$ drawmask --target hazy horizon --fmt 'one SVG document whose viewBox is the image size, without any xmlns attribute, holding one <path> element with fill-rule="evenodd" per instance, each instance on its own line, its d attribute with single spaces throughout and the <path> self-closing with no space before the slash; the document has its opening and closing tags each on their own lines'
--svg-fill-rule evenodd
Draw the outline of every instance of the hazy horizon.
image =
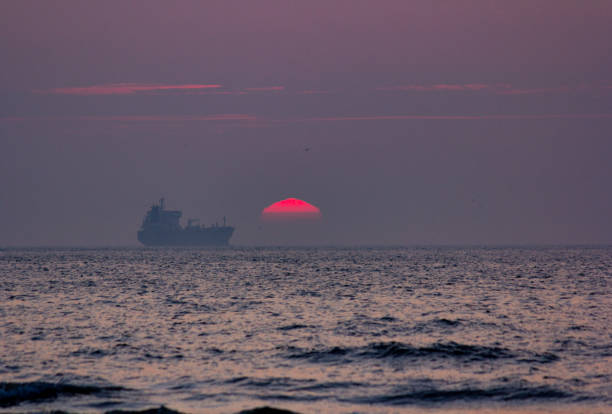
<svg viewBox="0 0 612 414">
<path fill-rule="evenodd" d="M 572 245 L 612 245 L 612 55 L 608 44 L 612 34 L 612 3 L 605 1 L 486 2 L 322 1 L 295 3 L 268 0 L 255 3 L 224 1 L 168 3 L 158 2 L 4 1 L 0 7 L 0 52 L 3 57 L 0 78 L 0 246 L 137 246 L 136 233 L 149 206 L 164 196 L 169 208 L 183 210 L 183 218 L 200 218 L 203 225 L 222 221 L 224 215 L 236 230 L 230 243 L 235 246 L 315 244 L 323 246 Z M 320 208 L 323 220 L 308 228 L 270 226 L 259 219 L 264 207 L 288 197 L 300 198 Z"/>
</svg>

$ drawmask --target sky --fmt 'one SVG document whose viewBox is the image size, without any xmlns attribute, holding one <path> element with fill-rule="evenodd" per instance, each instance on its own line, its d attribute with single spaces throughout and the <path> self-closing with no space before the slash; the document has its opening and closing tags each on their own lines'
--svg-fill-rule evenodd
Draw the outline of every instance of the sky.
<svg viewBox="0 0 612 414">
<path fill-rule="evenodd" d="M 209 224 L 227 219 L 236 229 L 231 243 L 240 246 L 287 244 L 354 245 L 545 244 L 612 244 L 612 2 L 595 0 L 435 1 L 266 1 L 4 1 L 0 8 L 0 246 L 137 246 L 136 232 L 148 207 L 163 196 L 168 206 Z M 267 205 L 293 196 L 319 207 L 323 218 L 314 225 L 273 229 L 259 217 Z"/>
</svg>

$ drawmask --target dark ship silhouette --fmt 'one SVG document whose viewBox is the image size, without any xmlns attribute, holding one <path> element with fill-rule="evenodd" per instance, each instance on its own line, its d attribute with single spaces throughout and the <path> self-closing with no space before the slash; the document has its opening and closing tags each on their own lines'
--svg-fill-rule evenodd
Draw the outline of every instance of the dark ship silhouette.
<svg viewBox="0 0 612 414">
<path fill-rule="evenodd" d="M 137 234 L 138 240 L 143 244 L 147 246 L 227 246 L 235 228 L 226 225 L 225 216 L 223 219 L 223 226 L 216 225 L 207 227 L 204 225 L 199 225 L 199 220 L 195 219 L 189 219 L 186 227 L 181 226 L 180 221 L 183 212 L 176 210 L 165 210 L 164 199 L 163 197 L 158 204 L 154 204 L 147 213 L 144 219 L 141 227 Z"/>
</svg>

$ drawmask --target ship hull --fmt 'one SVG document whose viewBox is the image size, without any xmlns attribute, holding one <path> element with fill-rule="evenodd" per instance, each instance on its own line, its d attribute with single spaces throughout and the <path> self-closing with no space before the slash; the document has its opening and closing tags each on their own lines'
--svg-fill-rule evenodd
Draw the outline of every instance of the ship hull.
<svg viewBox="0 0 612 414">
<path fill-rule="evenodd" d="M 217 247 L 228 246 L 229 242 L 234 230 L 232 227 L 211 227 L 205 229 L 191 230 L 187 229 L 171 231 L 157 230 L 139 230 L 137 236 L 139 241 L 146 246 L 188 246 Z"/>
</svg>

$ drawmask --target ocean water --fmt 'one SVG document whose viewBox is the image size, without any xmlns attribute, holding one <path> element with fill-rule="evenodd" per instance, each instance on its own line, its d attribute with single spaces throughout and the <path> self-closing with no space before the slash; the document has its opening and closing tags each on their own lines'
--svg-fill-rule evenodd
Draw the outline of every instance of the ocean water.
<svg viewBox="0 0 612 414">
<path fill-rule="evenodd" d="M 375 249 L 234 249 L 218 250 L 142 249 L 11 249 L 0 251 L 0 412 L 141 410 L 162 405 L 186 413 L 233 413 L 266 405 L 304 413 L 472 413 L 607 413 L 612 412 L 612 248 L 433 248 Z"/>
</svg>

